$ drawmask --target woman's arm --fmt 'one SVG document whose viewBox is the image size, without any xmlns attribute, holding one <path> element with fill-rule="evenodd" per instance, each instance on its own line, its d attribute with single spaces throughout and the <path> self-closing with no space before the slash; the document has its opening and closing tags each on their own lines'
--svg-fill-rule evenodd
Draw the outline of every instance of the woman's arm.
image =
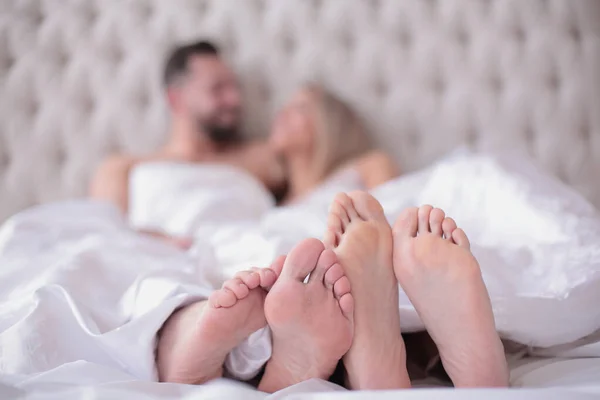
<svg viewBox="0 0 600 400">
<path fill-rule="evenodd" d="M 270 190 L 279 188 L 285 181 L 284 168 L 274 152 L 267 142 L 263 141 L 254 141 L 245 145 L 237 151 L 229 158 L 229 162 L 234 165 L 247 171 L 258 179 Z"/>
<path fill-rule="evenodd" d="M 372 151 L 357 160 L 357 169 L 367 189 L 371 189 L 384 183 L 400 175 L 400 171 L 398 166 L 390 156 L 384 152 L 380 151 Z"/>
</svg>

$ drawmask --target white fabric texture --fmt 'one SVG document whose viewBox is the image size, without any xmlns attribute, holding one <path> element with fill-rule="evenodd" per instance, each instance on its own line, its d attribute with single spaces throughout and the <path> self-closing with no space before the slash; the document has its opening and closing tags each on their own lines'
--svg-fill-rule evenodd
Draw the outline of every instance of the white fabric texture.
<svg viewBox="0 0 600 400">
<path fill-rule="evenodd" d="M 199 170 L 198 165 L 178 163 L 142 163 L 133 170 L 130 179 L 129 202 L 129 219 L 132 225 L 138 228 L 161 229 L 176 235 L 191 235 L 200 228 L 210 225 L 220 225 L 233 221 L 255 220 L 273 207 L 275 203 L 270 194 L 261 183 L 244 172 L 224 165 L 206 165 Z"/>
<path fill-rule="evenodd" d="M 341 174 L 326 183 L 317 196 L 288 207 L 264 210 L 263 214 L 240 220 L 235 197 L 243 194 L 234 188 L 250 178 L 227 168 L 195 165 L 196 184 L 205 184 L 205 190 L 221 194 L 210 199 L 227 205 L 217 224 L 202 225 L 193 214 L 195 245 L 187 254 L 133 233 L 114 209 L 101 203 L 85 202 L 67 203 L 38 207 L 13 217 L 0 229 L 0 372 L 3 379 L 22 387 L 34 385 L 48 373 L 91 384 L 115 381 L 121 376 L 144 380 L 154 380 L 154 335 L 171 312 L 180 305 L 205 297 L 235 272 L 249 267 L 268 265 L 276 255 L 288 253 L 292 246 L 305 237 L 323 235 L 328 207 L 322 200 L 341 189 L 349 191 L 352 180 Z M 568 188 L 514 156 L 494 157 L 458 153 L 424 171 L 396 179 L 372 191 L 382 203 L 391 222 L 404 207 L 427 202 L 444 207 L 469 234 L 491 296 L 498 329 L 504 337 L 534 347 L 546 347 L 546 355 L 564 355 L 570 343 L 596 332 L 600 327 L 600 310 L 595 306 L 600 300 L 600 217 L 588 202 Z M 270 340 L 267 332 L 260 332 L 233 351 L 227 363 L 233 375 L 245 378 L 254 375 L 270 355 Z M 153 164 L 136 172 L 132 187 L 143 191 L 143 182 L 160 188 L 168 180 L 189 182 L 189 171 L 170 164 Z M 420 330 L 424 327 L 406 296 L 401 295 L 399 307 L 404 331 Z M 197 200 L 197 215 L 205 215 L 216 206 L 185 185 L 173 185 L 181 198 L 188 193 Z M 174 194 L 151 188 L 145 191 L 154 195 L 145 199 L 150 204 L 171 200 Z M 598 346 L 585 347 L 578 343 L 578 356 L 600 356 Z M 155 226 L 150 206 L 137 216 L 142 224 Z M 214 175 L 228 176 L 230 186 L 220 185 Z M 227 209 L 234 213 L 231 221 L 223 221 Z M 152 174 L 153 180 L 145 179 L 144 173 Z M 144 207 L 139 197 L 135 207 Z M 162 209 L 156 220 L 165 218 Z M 164 167 L 170 174 L 159 174 Z"/>
<path fill-rule="evenodd" d="M 165 139 L 168 120 L 161 83 L 161 69 L 167 52 L 173 45 L 206 36 L 217 41 L 239 76 L 245 92 L 245 130 L 252 135 L 266 135 L 272 114 L 298 82 L 307 79 L 318 79 L 351 103 L 361 114 L 378 143 L 393 153 L 405 172 L 420 169 L 460 144 L 467 143 L 476 149 L 522 146 L 543 166 L 600 206 L 600 187 L 596 181 L 600 163 L 600 8 L 597 0 L 500 0 L 490 1 L 352 0 L 301 1 L 293 0 L 5 0 L 0 5 L 0 221 L 31 205 L 85 195 L 92 172 L 103 159 L 113 152 L 140 154 L 154 151 Z"/>
<path fill-rule="evenodd" d="M 47 380 L 30 385 L 34 388 L 28 392 L 0 384 L 0 397 L 5 398 L 15 398 L 31 400 L 61 400 L 68 398 L 107 399 L 133 398 L 142 400 L 157 399 L 165 400 L 230 399 L 265 400 L 336 400 L 350 398 L 356 400 L 396 400 L 400 397 L 409 400 L 477 400 L 482 398 L 496 400 L 595 400 L 600 392 L 600 386 L 594 381 L 598 375 L 597 371 L 598 363 L 596 359 L 586 359 L 584 363 L 591 364 L 591 368 L 580 368 L 576 370 L 583 379 L 578 379 L 579 385 L 569 385 L 565 387 L 558 387 L 552 384 L 551 379 L 544 381 L 537 375 L 536 384 L 542 383 L 539 388 L 514 390 L 510 389 L 443 389 L 439 388 L 395 391 L 365 391 L 349 393 L 337 385 L 321 380 L 312 380 L 303 382 L 270 395 L 230 380 L 217 380 L 204 385 L 168 385 L 151 382 L 129 381 L 113 382 L 100 385 L 75 386 L 60 382 L 56 375 L 44 377 Z M 564 364 L 557 363 L 559 368 L 555 368 L 555 372 L 563 366 L 563 373 L 574 372 L 572 365 L 568 371 L 564 371 Z M 543 366 L 532 373 L 545 372 Z"/>
</svg>

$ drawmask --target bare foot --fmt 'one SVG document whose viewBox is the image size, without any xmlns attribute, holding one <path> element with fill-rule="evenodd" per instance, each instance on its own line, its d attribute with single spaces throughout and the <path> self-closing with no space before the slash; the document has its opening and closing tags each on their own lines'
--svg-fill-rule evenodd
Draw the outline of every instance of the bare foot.
<svg viewBox="0 0 600 400">
<path fill-rule="evenodd" d="M 355 323 L 355 332 L 352 346 L 343 359 L 348 376 L 348 384 L 351 389 L 393 389 L 410 387 L 410 381 L 406 367 L 406 355 L 404 343 L 401 336 L 398 303 L 398 285 L 394 274 L 392 262 L 392 233 L 381 206 L 371 195 L 363 192 L 356 192 L 349 195 L 343 194 L 337 195 L 331 207 L 325 239 L 326 245 L 334 248 L 352 286 L 353 295 L 356 300 L 354 317 Z"/>
<path fill-rule="evenodd" d="M 222 289 L 213 292 L 207 301 L 198 302 L 178 310 L 167 320 L 160 333 L 157 354 L 157 367 L 160 381 L 193 384 L 200 384 L 222 376 L 224 360 L 229 352 L 251 334 L 266 325 L 264 310 L 264 303 L 267 291 L 275 282 L 283 264 L 284 258 L 280 258 L 269 268 L 255 269 L 238 273 L 236 277 L 224 283 Z"/>
<path fill-rule="evenodd" d="M 414 306 L 439 350 L 443 365 L 456 387 L 503 387 L 508 385 L 508 372 L 503 347 L 496 330 L 488 292 L 482 279 L 479 265 L 470 251 L 470 245 L 467 237 L 451 218 L 446 218 L 443 211 L 429 206 L 404 210 L 393 227 L 394 243 L 394 270 L 399 282 Z"/>
<path fill-rule="evenodd" d="M 313 378 L 328 379 L 334 371 L 339 360 L 348 350 L 352 342 L 353 330 L 353 310 L 354 304 L 349 282 L 333 251 L 325 249 L 321 241 L 314 239 L 306 239 L 298 244 L 288 255 L 279 278 L 265 299 L 265 315 L 272 332 L 273 342 L 272 356 L 266 366 L 265 373 L 258 387 L 260 390 L 271 393 L 297 383 Z M 303 283 L 309 274 L 308 283 Z"/>
</svg>

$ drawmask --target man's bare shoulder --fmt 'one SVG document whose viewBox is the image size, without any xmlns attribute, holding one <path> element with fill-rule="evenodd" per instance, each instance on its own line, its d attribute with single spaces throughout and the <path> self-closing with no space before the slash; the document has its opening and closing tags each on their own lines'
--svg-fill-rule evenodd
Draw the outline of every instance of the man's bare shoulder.
<svg viewBox="0 0 600 400">
<path fill-rule="evenodd" d="M 97 168 L 90 183 L 90 193 L 93 197 L 102 198 L 107 198 L 106 193 L 113 193 L 115 187 L 126 187 L 130 172 L 137 165 L 147 161 L 151 161 L 154 157 L 142 157 L 126 155 L 112 155 L 105 159 Z"/>
<path fill-rule="evenodd" d="M 171 160 L 171 158 L 159 153 L 145 156 L 119 155 L 113 155 L 105 159 L 100 165 L 97 172 L 102 172 L 114 174 L 115 173 L 129 173 L 131 169 L 132 169 L 139 164 L 156 161 L 167 160 Z"/>
<path fill-rule="evenodd" d="M 104 160 L 102 165 L 107 167 L 114 168 L 121 168 L 130 167 L 142 161 L 142 159 L 138 157 L 127 155 L 113 155 Z"/>
<path fill-rule="evenodd" d="M 131 156 L 125 155 L 113 155 L 104 160 L 100 165 L 97 170 L 96 176 L 118 175 L 127 174 L 134 166 L 143 161 L 143 159 L 138 157 Z"/>
</svg>

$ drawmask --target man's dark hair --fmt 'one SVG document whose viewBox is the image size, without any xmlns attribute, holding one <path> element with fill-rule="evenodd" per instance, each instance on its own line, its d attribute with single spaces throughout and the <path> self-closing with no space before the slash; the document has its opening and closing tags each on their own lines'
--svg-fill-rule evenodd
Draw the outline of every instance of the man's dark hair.
<svg viewBox="0 0 600 400">
<path fill-rule="evenodd" d="M 200 41 L 175 48 L 168 57 L 165 66 L 163 78 L 163 83 L 165 87 L 169 87 L 186 74 L 189 58 L 194 55 L 198 55 L 219 56 L 219 50 L 217 46 L 207 41 Z"/>
</svg>

